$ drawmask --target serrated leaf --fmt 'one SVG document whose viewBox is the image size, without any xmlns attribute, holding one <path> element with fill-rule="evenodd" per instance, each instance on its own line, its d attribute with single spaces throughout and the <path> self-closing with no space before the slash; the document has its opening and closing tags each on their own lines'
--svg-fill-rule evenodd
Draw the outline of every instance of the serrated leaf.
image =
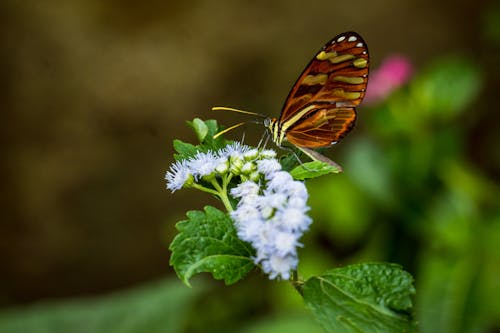
<svg viewBox="0 0 500 333">
<path fill-rule="evenodd" d="M 199 118 L 196 118 L 191 122 L 188 121 L 188 125 L 194 130 L 200 142 L 203 142 L 208 133 L 208 127 L 204 121 Z"/>
<path fill-rule="evenodd" d="M 252 257 L 254 253 L 253 248 L 247 243 L 239 239 L 236 234 L 236 230 L 230 217 L 223 212 L 215 208 L 207 206 L 204 211 L 191 211 L 187 213 L 188 220 L 179 222 L 176 226 L 180 233 L 174 239 L 170 246 L 172 253 L 170 263 L 174 268 L 178 276 L 186 285 L 190 286 L 189 279 L 197 273 L 208 272 L 216 279 L 224 280 L 227 285 L 232 284 L 243 278 L 254 266 Z"/>
<path fill-rule="evenodd" d="M 413 332 L 415 327 L 411 320 L 410 311 L 412 306 L 411 295 L 415 293 L 412 275 L 402 270 L 400 266 L 394 264 L 378 263 L 366 263 L 362 264 L 352 265 L 327 271 L 324 275 L 308 279 L 302 287 L 304 300 L 322 326 L 329 332 L 341 333 L 362 332 L 375 333 L 379 332 L 390 333 Z"/>
<path fill-rule="evenodd" d="M 298 166 L 291 170 L 290 173 L 294 179 L 299 180 L 309 179 L 319 177 L 326 174 L 333 173 L 337 173 L 341 172 L 341 170 L 333 166 L 323 162 L 319 161 L 313 161 L 311 162 L 305 163 Z"/>
</svg>

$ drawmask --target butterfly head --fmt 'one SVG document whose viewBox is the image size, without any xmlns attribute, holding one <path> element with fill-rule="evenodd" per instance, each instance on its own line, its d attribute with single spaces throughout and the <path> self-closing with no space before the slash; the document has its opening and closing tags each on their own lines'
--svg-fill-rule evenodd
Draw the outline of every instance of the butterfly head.
<svg viewBox="0 0 500 333">
<path fill-rule="evenodd" d="M 270 130 L 273 125 L 274 122 L 276 122 L 276 118 L 270 118 L 268 117 L 263 120 L 263 125 L 264 123 L 265 128 Z"/>
<path fill-rule="evenodd" d="M 273 140 L 276 145 L 281 146 L 283 139 L 282 135 L 280 135 L 280 129 L 279 122 L 277 118 L 265 118 L 263 123 L 264 123 L 265 128 L 268 130 L 271 135 L 272 140 Z"/>
</svg>

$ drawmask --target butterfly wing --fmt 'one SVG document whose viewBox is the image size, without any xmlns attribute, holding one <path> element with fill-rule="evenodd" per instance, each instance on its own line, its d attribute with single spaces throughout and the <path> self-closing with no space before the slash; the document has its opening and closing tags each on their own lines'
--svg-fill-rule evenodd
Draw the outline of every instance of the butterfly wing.
<svg viewBox="0 0 500 333">
<path fill-rule="evenodd" d="M 314 108 L 310 112 L 311 114 L 300 119 L 291 126 L 287 132 L 287 140 L 295 146 L 313 148 L 326 147 L 336 143 L 342 139 L 354 126 L 356 117 L 356 112 L 354 107 L 337 107 L 332 104 L 326 103 L 322 104 L 314 104 Z"/>
<path fill-rule="evenodd" d="M 369 58 L 366 44 L 359 34 L 353 32 L 346 32 L 335 37 L 322 48 L 311 61 L 300 76 L 292 88 L 285 102 L 279 121 L 281 130 L 286 132 L 287 140 L 298 146 L 313 148 L 327 146 L 338 141 L 352 129 L 356 116 L 355 107 L 361 102 L 365 94 L 368 77 Z"/>
</svg>

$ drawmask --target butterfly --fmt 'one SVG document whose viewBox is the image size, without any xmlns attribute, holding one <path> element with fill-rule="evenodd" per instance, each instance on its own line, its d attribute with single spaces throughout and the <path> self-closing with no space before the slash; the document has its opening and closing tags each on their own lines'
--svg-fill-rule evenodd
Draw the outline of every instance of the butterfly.
<svg viewBox="0 0 500 333">
<path fill-rule="evenodd" d="M 321 161 L 331 165 L 340 170 L 340 166 L 314 149 L 328 147 L 337 143 L 350 132 L 354 125 L 357 117 L 356 108 L 361 102 L 365 95 L 368 81 L 369 57 L 367 45 L 361 36 L 354 32 L 345 32 L 336 36 L 321 48 L 312 59 L 303 71 L 295 83 L 286 99 L 279 118 L 270 118 L 257 113 L 224 107 L 215 107 L 211 110 L 228 110 L 264 117 L 264 125 L 276 145 L 280 147 L 288 143 L 298 148 L 312 159 Z M 221 134 L 246 123 L 242 122 L 231 127 L 217 134 Z"/>
</svg>

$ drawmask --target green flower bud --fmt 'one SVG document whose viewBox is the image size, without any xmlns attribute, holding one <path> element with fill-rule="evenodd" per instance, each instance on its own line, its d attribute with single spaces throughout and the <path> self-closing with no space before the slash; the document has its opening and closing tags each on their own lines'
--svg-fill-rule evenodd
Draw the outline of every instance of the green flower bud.
<svg viewBox="0 0 500 333">
<path fill-rule="evenodd" d="M 254 163 L 250 162 L 245 162 L 241 168 L 241 172 L 245 174 L 249 174 L 255 170 L 256 169 L 256 165 Z"/>
<path fill-rule="evenodd" d="M 222 163 L 221 163 L 215 168 L 216 172 L 220 174 L 224 174 L 228 172 L 229 168 L 229 163 L 230 162 L 226 161 Z"/>
<path fill-rule="evenodd" d="M 251 149 L 243 154 L 244 159 L 247 161 L 251 161 L 255 160 L 258 156 L 259 154 L 259 150 L 257 149 Z"/>
<path fill-rule="evenodd" d="M 244 164 L 244 162 L 242 158 L 236 157 L 231 156 L 230 161 L 230 172 L 236 175 L 239 175 Z"/>
</svg>

